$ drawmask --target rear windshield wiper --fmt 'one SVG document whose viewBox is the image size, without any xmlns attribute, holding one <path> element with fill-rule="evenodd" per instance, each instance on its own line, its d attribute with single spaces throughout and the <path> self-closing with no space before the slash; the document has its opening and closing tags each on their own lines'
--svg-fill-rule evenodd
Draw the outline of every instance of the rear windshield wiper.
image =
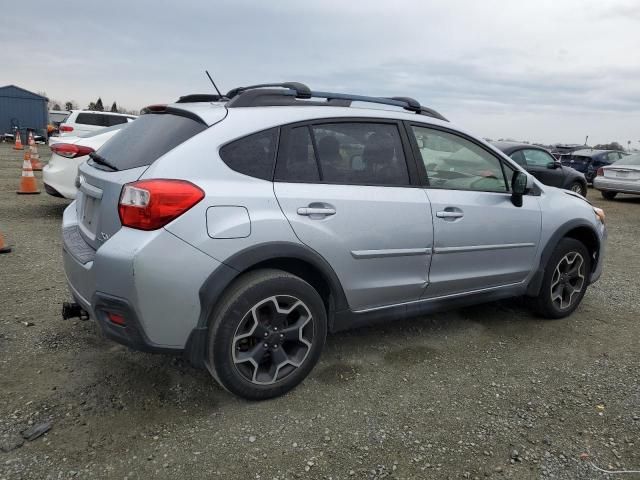
<svg viewBox="0 0 640 480">
<path fill-rule="evenodd" d="M 119 169 L 110 163 L 102 156 L 95 152 L 91 152 L 89 155 L 90 157 L 94 162 L 107 167 L 115 171 Z"/>
</svg>

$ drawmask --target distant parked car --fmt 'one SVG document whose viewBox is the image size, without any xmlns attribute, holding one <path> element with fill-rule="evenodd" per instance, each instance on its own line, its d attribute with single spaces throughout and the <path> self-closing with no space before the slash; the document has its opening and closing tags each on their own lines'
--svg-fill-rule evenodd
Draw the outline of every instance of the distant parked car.
<svg viewBox="0 0 640 480">
<path fill-rule="evenodd" d="M 131 122 L 138 117 L 131 115 L 107 112 L 94 111 L 72 110 L 69 116 L 59 126 L 59 134 L 61 137 L 68 136 L 80 136 L 116 125 Z"/>
<path fill-rule="evenodd" d="M 626 156 L 609 166 L 600 167 L 597 171 L 597 175 L 593 182 L 595 188 L 601 191 L 602 196 L 606 199 L 612 200 L 618 193 L 640 194 L 640 152 L 629 156 Z"/>
<path fill-rule="evenodd" d="M 583 173 L 589 183 L 592 183 L 598 168 L 609 165 L 623 157 L 624 153 L 619 151 L 611 150 L 582 149 L 574 152 L 570 155 L 564 157 L 561 161 L 562 165 L 573 168 L 578 171 Z"/>
<path fill-rule="evenodd" d="M 52 137 L 49 144 L 52 152 L 52 156 L 48 163 L 43 169 L 43 179 L 45 191 L 52 196 L 74 199 L 77 193 L 76 180 L 79 165 L 88 159 L 90 153 L 95 151 L 128 124 L 124 123 L 107 128 L 79 137 Z"/>
<path fill-rule="evenodd" d="M 570 167 L 564 166 L 553 157 L 550 152 L 543 148 L 528 144 L 509 142 L 493 142 L 493 145 L 509 156 L 541 182 L 548 185 L 573 191 L 585 197 L 587 194 L 587 182 L 583 174 Z"/>
<path fill-rule="evenodd" d="M 64 122 L 71 113 L 70 111 L 58 110 L 49 110 L 48 115 L 49 119 L 47 129 L 49 136 L 59 134 L 59 125 Z"/>
</svg>

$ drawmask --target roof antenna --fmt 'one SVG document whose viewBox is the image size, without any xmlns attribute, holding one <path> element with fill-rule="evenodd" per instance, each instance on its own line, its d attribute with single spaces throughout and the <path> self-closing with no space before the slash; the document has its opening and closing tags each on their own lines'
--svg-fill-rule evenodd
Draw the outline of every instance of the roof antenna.
<svg viewBox="0 0 640 480">
<path fill-rule="evenodd" d="M 216 91 L 221 98 L 224 96 L 222 94 L 216 85 L 214 81 L 211 76 L 207 70 L 205 70 L 205 72 Z"/>
</svg>

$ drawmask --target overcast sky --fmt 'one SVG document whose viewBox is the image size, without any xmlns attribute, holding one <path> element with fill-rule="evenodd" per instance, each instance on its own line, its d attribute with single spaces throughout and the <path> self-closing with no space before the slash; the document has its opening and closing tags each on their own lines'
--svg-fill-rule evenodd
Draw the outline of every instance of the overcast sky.
<svg viewBox="0 0 640 480">
<path fill-rule="evenodd" d="M 111 0 L 102 2 L 38 0 L 29 4 L 30 16 L 24 8 L 4 8 L 0 20 L 0 43 L 3 47 L 0 85 L 15 84 L 32 91 L 45 91 L 50 98 L 63 102 L 72 99 L 84 107 L 100 95 L 106 107 L 116 100 L 120 106 L 138 109 L 148 104 L 170 102 L 185 94 L 211 91 L 203 70 L 208 68 L 223 91 L 244 84 L 292 80 L 302 81 L 319 90 L 336 90 L 362 94 L 413 96 L 478 135 L 492 138 L 507 137 L 532 141 L 582 143 L 588 134 L 590 144 L 613 141 L 640 147 L 640 0 L 510 0 L 276 1 Z"/>
</svg>

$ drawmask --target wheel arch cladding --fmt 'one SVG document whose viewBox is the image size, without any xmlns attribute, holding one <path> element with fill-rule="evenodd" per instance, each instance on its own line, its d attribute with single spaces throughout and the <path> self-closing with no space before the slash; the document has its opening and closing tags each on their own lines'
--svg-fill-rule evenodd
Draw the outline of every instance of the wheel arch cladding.
<svg viewBox="0 0 640 480">
<path fill-rule="evenodd" d="M 206 349 L 206 338 L 211 314 L 218 300 L 235 279 L 245 273 L 263 268 L 273 268 L 285 271 L 303 279 L 317 290 L 322 298 L 327 312 L 329 330 L 333 330 L 334 313 L 349 309 L 346 297 L 336 273 L 326 260 L 311 248 L 291 242 L 271 242 L 250 247 L 239 252 L 230 257 L 208 277 L 199 290 L 201 311 L 197 326 L 192 332 L 185 348 L 186 354 L 192 364 L 201 365 Z"/>
<path fill-rule="evenodd" d="M 600 242 L 597 234 L 592 226 L 584 220 L 578 219 L 567 222 L 557 229 L 555 233 L 550 238 L 543 250 L 538 270 L 528 285 L 526 293 L 529 296 L 537 296 L 540 290 L 545 271 L 545 267 L 558 244 L 562 238 L 572 238 L 579 241 L 585 245 L 591 256 L 591 272 L 597 266 L 597 258 L 600 248 Z"/>
</svg>

